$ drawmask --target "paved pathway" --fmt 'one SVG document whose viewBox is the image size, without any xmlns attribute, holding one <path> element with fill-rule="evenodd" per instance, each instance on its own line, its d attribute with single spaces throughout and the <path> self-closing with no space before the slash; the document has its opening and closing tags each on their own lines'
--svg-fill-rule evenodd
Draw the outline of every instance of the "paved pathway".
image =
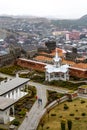
<svg viewBox="0 0 87 130">
<path fill-rule="evenodd" d="M 14 78 L 14 76 L 11 76 L 6 74 L 0 73 L 0 76 L 5 78 L 6 76 L 9 80 L 10 79 Z"/>
<path fill-rule="evenodd" d="M 46 89 L 55 90 L 58 92 L 64 93 L 68 91 L 64 90 L 54 87 L 50 87 L 49 85 L 49 87 L 45 85 L 39 84 L 40 83 L 29 82 L 29 84 L 35 86 L 37 89 L 37 93 L 38 97 L 42 99 L 42 105 L 38 106 L 38 102 L 36 101 L 34 105 L 32 107 L 29 113 L 28 114 L 28 118 L 25 118 L 23 122 L 20 126 L 18 130 L 36 130 L 39 122 L 42 116 L 42 111 L 43 111 L 45 106 L 47 102 L 46 91 Z"/>
<path fill-rule="evenodd" d="M 41 114 L 41 113 L 45 106 L 47 101 L 46 92 L 46 90 L 43 86 L 42 88 L 40 84 L 32 83 L 28 83 L 31 85 L 32 85 L 36 86 L 37 90 L 37 93 L 38 97 L 42 99 L 42 105 L 39 105 L 38 107 L 38 101 L 36 101 L 28 114 L 28 118 L 25 118 L 23 122 L 19 128 L 18 130 L 36 130 L 37 127 L 42 115 Z"/>
<path fill-rule="evenodd" d="M 87 80 L 82 80 L 84 81 L 68 81 L 75 84 L 78 83 L 87 83 Z"/>
</svg>

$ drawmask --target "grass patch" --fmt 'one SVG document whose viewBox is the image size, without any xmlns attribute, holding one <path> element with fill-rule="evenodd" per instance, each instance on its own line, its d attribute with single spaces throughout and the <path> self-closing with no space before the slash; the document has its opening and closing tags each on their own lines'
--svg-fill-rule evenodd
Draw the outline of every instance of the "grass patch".
<svg viewBox="0 0 87 130">
<path fill-rule="evenodd" d="M 68 130 L 67 125 L 67 121 L 70 120 L 72 121 L 72 130 L 86 130 L 87 128 L 87 118 L 86 114 L 87 116 L 86 109 L 87 109 L 85 105 L 87 102 L 86 98 L 85 100 L 84 98 L 85 103 L 81 104 L 81 100 L 79 99 L 75 99 L 77 100 L 73 100 L 72 102 L 65 102 L 61 104 L 56 106 L 56 107 L 51 110 L 50 109 L 49 115 L 48 117 L 48 113 L 45 115 L 44 115 L 43 119 L 45 123 L 44 122 L 43 130 L 46 130 L 47 127 L 50 126 L 49 129 L 50 130 L 61 130 L 61 120 L 65 120 L 66 124 L 66 130 Z M 69 108 L 70 109 L 64 110 L 64 104 L 68 104 L 67 105 Z M 42 128 L 40 124 L 39 125 L 37 130 L 42 130 Z M 56 115 L 57 116 L 52 116 L 52 114 Z M 76 103 L 76 107 L 75 105 Z"/>
<path fill-rule="evenodd" d="M 23 68 L 19 66 L 15 65 L 7 67 L 2 67 L 0 68 L 0 72 L 6 74 L 14 76 L 17 71 L 22 70 L 23 70 Z"/>
</svg>

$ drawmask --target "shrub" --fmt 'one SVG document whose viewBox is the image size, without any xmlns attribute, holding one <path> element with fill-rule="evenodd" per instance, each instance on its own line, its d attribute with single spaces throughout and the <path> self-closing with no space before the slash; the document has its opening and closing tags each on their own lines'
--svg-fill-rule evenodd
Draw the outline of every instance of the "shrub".
<svg viewBox="0 0 87 130">
<path fill-rule="evenodd" d="M 69 107 L 68 108 L 67 104 L 64 104 L 64 110 L 67 110 Z"/>
<path fill-rule="evenodd" d="M 0 82 L 6 79 L 4 79 L 4 78 L 0 77 Z"/>
<path fill-rule="evenodd" d="M 7 130 L 5 128 L 1 128 L 0 126 L 0 130 Z"/>
<path fill-rule="evenodd" d="M 46 129 L 49 129 L 51 127 L 47 126 Z"/>
<path fill-rule="evenodd" d="M 74 116 L 74 113 L 71 113 L 70 116 Z"/>
<path fill-rule="evenodd" d="M 19 115 L 23 116 L 27 113 L 26 112 L 25 110 L 21 110 L 19 113 Z"/>
<path fill-rule="evenodd" d="M 15 119 L 10 123 L 16 126 L 19 126 L 20 122 L 16 119 Z"/>
<path fill-rule="evenodd" d="M 10 75 L 13 75 L 14 77 L 15 73 L 16 71 L 17 73 L 17 71 L 22 69 L 22 67 L 13 65 L 13 66 L 8 67 L 4 67 L 0 68 L 0 72 L 3 73 Z"/>
<path fill-rule="evenodd" d="M 83 100 L 81 100 L 81 104 L 85 103 L 85 101 Z"/>
<path fill-rule="evenodd" d="M 53 80 L 55 81 L 47 82 L 51 85 L 53 85 L 62 87 L 67 88 L 71 90 L 75 90 L 74 91 L 78 89 L 78 85 L 79 86 L 83 85 L 83 83 L 75 83 L 77 84 L 73 83 L 72 83 L 68 81 L 57 81 Z M 73 88 L 73 86 L 74 86 L 74 87 Z"/>
<path fill-rule="evenodd" d="M 80 114 L 83 116 L 84 116 L 87 114 L 85 113 Z"/>
<path fill-rule="evenodd" d="M 73 121 L 69 120 L 67 121 L 68 129 L 69 130 L 73 129 L 72 128 L 72 122 Z"/>
<path fill-rule="evenodd" d="M 61 121 L 61 130 L 65 130 L 65 121 Z"/>
<path fill-rule="evenodd" d="M 59 118 L 62 118 L 62 116 L 59 116 Z"/>
<path fill-rule="evenodd" d="M 42 83 L 44 82 L 45 78 L 44 76 L 36 75 L 35 75 L 30 79 L 37 82 Z"/>
<path fill-rule="evenodd" d="M 78 112 L 77 108 L 76 111 L 77 112 Z"/>
<path fill-rule="evenodd" d="M 51 116 L 56 116 L 56 114 L 54 113 L 52 113 Z"/>
<path fill-rule="evenodd" d="M 81 118 L 79 117 L 75 117 L 76 120 L 79 120 Z"/>
<path fill-rule="evenodd" d="M 69 99 L 68 102 L 72 102 L 72 99 Z"/>
</svg>

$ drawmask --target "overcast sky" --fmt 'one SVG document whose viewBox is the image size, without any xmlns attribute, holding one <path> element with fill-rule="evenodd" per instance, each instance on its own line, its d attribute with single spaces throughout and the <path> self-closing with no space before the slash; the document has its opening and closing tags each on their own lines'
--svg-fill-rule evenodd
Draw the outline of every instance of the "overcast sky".
<svg viewBox="0 0 87 130">
<path fill-rule="evenodd" d="M 87 14 L 87 0 L 0 0 L 0 14 L 3 15 L 1 14 L 17 15 L 27 15 L 42 16 L 42 17 L 45 16 L 50 16 L 60 18 L 78 18 L 86 14 Z"/>
</svg>

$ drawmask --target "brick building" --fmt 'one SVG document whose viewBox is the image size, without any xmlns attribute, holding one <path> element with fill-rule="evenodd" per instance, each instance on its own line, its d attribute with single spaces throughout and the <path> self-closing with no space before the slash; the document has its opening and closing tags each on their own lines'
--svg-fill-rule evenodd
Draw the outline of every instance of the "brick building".
<svg viewBox="0 0 87 130">
<path fill-rule="evenodd" d="M 66 34 L 66 40 L 79 40 L 80 38 L 80 33 L 78 32 L 70 32 Z"/>
</svg>

